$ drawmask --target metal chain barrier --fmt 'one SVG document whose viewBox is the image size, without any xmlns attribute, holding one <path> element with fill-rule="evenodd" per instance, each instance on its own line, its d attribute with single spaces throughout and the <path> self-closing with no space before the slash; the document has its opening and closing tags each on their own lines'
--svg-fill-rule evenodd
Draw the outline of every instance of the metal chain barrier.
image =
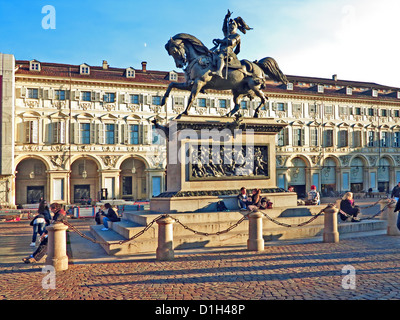
<svg viewBox="0 0 400 320">
<path fill-rule="evenodd" d="M 291 227 L 301 227 L 306 225 L 310 223 L 316 219 L 321 215 L 322 215 L 324 211 L 327 208 L 325 208 L 315 215 L 310 219 L 309 220 L 296 225 L 292 225 L 280 222 L 272 218 L 266 213 L 262 211 L 260 211 L 267 219 L 276 224 L 281 226 L 290 228 Z"/>
<path fill-rule="evenodd" d="M 224 230 L 212 233 L 201 232 L 193 229 L 188 226 L 184 224 L 178 219 L 167 214 L 160 215 L 154 219 L 149 223 L 140 231 L 128 239 L 119 241 L 114 243 L 122 245 L 132 241 L 144 234 L 147 230 L 151 228 L 155 222 L 162 218 L 170 217 L 171 218 L 185 229 L 194 233 L 194 234 L 206 236 L 219 235 L 226 233 L 232 230 L 242 223 L 246 219 L 251 212 L 249 212 L 236 222 Z M 263 211 L 259 211 L 269 220 L 274 223 L 281 226 L 290 228 L 293 227 L 301 227 L 306 225 L 310 223 L 316 219 L 324 213 L 324 211 L 329 205 L 328 206 L 312 217 L 309 220 L 296 225 L 292 225 L 284 223 L 270 217 L 267 213 Z M 65 220 L 61 221 L 72 230 L 82 237 L 94 243 L 101 244 L 109 244 L 104 241 L 99 241 L 88 236 L 82 233 L 82 232 Z M 378 212 L 372 216 L 360 219 L 361 220 L 369 220 L 374 218 L 383 212 L 391 203 L 389 203 L 385 206 Z M 348 218 L 353 216 L 351 216 L 339 209 L 339 212 Z M 380 200 L 372 205 L 364 208 L 372 207 L 377 204 Z"/>
</svg>

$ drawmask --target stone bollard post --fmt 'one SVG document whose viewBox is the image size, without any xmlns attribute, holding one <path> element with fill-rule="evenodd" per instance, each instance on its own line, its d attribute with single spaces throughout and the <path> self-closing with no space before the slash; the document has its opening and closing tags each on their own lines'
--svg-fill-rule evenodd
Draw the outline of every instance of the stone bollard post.
<svg viewBox="0 0 400 320">
<path fill-rule="evenodd" d="M 399 212 L 394 212 L 396 206 L 396 202 L 394 200 L 392 203 L 391 199 L 386 199 L 388 200 L 384 201 L 385 205 L 388 205 L 386 209 L 382 214 L 386 213 L 387 225 L 387 235 L 394 236 L 400 236 L 400 232 L 397 226 L 397 224 L 398 216 Z"/>
<path fill-rule="evenodd" d="M 337 223 L 339 209 L 332 205 L 330 205 L 324 209 L 324 221 L 323 242 L 326 243 L 335 243 L 339 242 L 338 221 Z"/>
<path fill-rule="evenodd" d="M 66 231 L 69 227 L 64 224 L 59 222 L 59 223 L 52 224 L 46 227 L 46 229 L 48 232 L 48 245 L 47 252 L 46 265 L 52 265 L 55 269 L 55 271 L 62 271 L 68 269 L 68 257 L 66 253 Z"/>
<path fill-rule="evenodd" d="M 174 219 L 168 216 L 160 219 L 156 221 L 158 225 L 158 246 L 156 252 L 156 260 L 174 260 L 173 235 L 173 227 Z"/>
<path fill-rule="evenodd" d="M 388 220 L 388 213 L 390 209 L 389 207 L 392 205 L 389 205 L 382 213 L 381 211 L 380 218 L 378 219 L 383 220 Z M 380 210 L 384 210 L 382 209 L 391 202 L 391 199 L 381 199 L 379 202 L 380 206 Z M 395 206 L 395 204 L 393 207 L 393 211 Z"/>
<path fill-rule="evenodd" d="M 261 212 L 253 212 L 248 215 L 249 219 L 249 237 L 247 243 L 248 250 L 253 251 L 262 251 L 264 250 L 263 227 L 262 219 L 263 215 Z"/>
</svg>

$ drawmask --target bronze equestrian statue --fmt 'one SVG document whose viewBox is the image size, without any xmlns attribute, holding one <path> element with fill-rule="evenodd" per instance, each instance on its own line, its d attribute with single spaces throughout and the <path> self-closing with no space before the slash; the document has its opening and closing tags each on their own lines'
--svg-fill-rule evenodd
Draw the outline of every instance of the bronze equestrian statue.
<svg viewBox="0 0 400 320">
<path fill-rule="evenodd" d="M 187 90 L 191 92 L 186 109 L 178 116 L 187 115 L 189 110 L 196 98 L 199 92 L 203 92 L 208 89 L 221 90 L 231 90 L 234 101 L 234 108 L 225 116 L 233 116 L 240 108 L 240 100 L 246 96 L 252 99 L 256 96 L 260 98 L 261 102 L 255 110 L 253 117 L 258 117 L 260 108 L 266 103 L 267 98 L 262 91 L 265 86 L 267 76 L 272 80 L 286 84 L 288 82 L 286 77 L 280 69 L 277 63 L 273 58 L 269 57 L 264 58 L 258 61 L 251 62 L 247 60 L 243 60 L 239 61 L 236 55 L 240 52 L 240 36 L 237 32 L 237 28 L 243 33 L 251 29 L 244 21 L 241 17 L 230 19 L 231 13 L 229 9 L 223 24 L 224 39 L 213 39 L 215 47 L 210 50 L 198 39 L 190 34 L 180 33 L 170 39 L 165 46 L 169 54 L 173 57 L 178 68 L 183 68 L 186 76 L 186 82 L 171 82 L 162 100 L 161 105 L 165 105 L 167 99 L 172 89 L 175 88 L 183 90 Z"/>
</svg>

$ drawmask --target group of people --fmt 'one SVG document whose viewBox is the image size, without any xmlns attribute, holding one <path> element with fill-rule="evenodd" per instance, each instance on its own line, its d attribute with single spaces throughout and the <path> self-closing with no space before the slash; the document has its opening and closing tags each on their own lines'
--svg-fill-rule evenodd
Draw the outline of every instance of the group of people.
<svg viewBox="0 0 400 320">
<path fill-rule="evenodd" d="M 358 215 L 360 214 L 360 210 L 359 206 L 355 205 L 352 192 L 346 192 L 343 196 L 340 203 L 340 208 L 339 215 L 342 221 L 348 220 L 352 222 L 360 222 Z M 307 193 L 307 197 L 305 200 L 305 205 L 320 205 L 321 201 L 320 200 L 320 195 L 317 190 L 315 185 L 312 185 L 309 192 Z M 291 186 L 289 186 L 288 191 L 290 192 L 294 192 L 294 188 Z M 399 184 L 399 197 L 400 195 L 400 182 Z"/>
<path fill-rule="evenodd" d="M 259 209 L 268 209 L 272 208 L 273 203 L 266 198 L 261 196 L 261 190 L 256 188 L 252 190 L 252 194 L 250 196 L 248 193 L 245 187 L 242 187 L 238 196 L 238 200 L 240 208 L 240 210 L 256 211 Z"/>
<path fill-rule="evenodd" d="M 104 227 L 100 230 L 104 231 L 108 231 L 109 229 L 108 222 L 116 222 L 120 221 L 120 219 L 117 214 L 112 207 L 110 203 L 106 203 L 100 207 L 98 211 L 95 215 L 95 220 L 97 225 L 103 224 Z M 102 219 L 103 217 L 102 222 L 101 221 L 101 217 Z"/>
<path fill-rule="evenodd" d="M 30 245 L 32 247 L 36 247 L 37 236 L 39 233 L 40 237 L 40 243 L 37 249 L 28 257 L 22 260 L 26 263 L 33 263 L 41 260 L 47 252 L 48 236 L 48 232 L 45 228 L 52 223 L 64 221 L 66 214 L 62 207 L 62 205 L 58 203 L 52 203 L 49 208 L 45 199 L 40 201 L 38 209 L 38 213 L 30 223 L 33 229 L 32 241 Z"/>
</svg>

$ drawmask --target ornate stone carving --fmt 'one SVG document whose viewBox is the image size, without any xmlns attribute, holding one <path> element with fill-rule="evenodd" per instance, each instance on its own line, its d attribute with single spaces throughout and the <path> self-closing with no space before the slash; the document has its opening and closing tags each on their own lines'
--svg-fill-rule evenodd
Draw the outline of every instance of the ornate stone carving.
<svg viewBox="0 0 400 320">
<path fill-rule="evenodd" d="M 91 108 L 91 102 L 80 102 L 79 107 L 81 109 L 85 111 Z"/>
<path fill-rule="evenodd" d="M 109 155 L 105 156 L 100 156 L 104 164 L 109 168 L 115 167 L 115 165 L 117 161 L 120 157 L 121 156 L 116 156 Z"/>
<path fill-rule="evenodd" d="M 65 158 L 64 156 L 59 154 L 60 155 L 50 156 L 51 163 L 52 162 L 56 167 L 63 168 L 64 166 Z"/>
<path fill-rule="evenodd" d="M 26 100 L 25 102 L 26 106 L 28 106 L 30 108 L 37 108 L 38 106 L 38 100 Z"/>
</svg>

